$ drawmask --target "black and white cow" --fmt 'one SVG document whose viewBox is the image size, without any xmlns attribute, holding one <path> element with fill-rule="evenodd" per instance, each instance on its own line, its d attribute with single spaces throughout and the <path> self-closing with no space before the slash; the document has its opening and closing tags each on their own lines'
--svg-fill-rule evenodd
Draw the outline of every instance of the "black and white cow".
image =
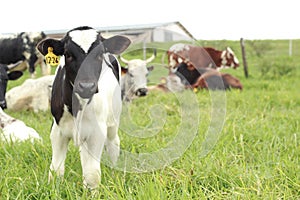
<svg viewBox="0 0 300 200">
<path fill-rule="evenodd" d="M 116 36 L 106 39 L 101 36 L 95 29 L 86 26 L 73 29 L 67 32 L 65 36 L 60 40 L 52 39 L 46 39 L 40 42 L 37 47 L 44 56 L 47 52 L 49 47 L 53 47 L 53 53 L 60 56 L 60 64 L 57 68 L 56 75 L 53 85 L 51 99 L 51 112 L 54 118 L 54 122 L 51 131 L 52 153 L 53 153 L 49 176 L 50 181 L 54 175 L 50 172 L 54 171 L 59 175 L 64 175 L 64 165 L 69 141 L 73 138 L 74 144 L 80 147 L 81 162 L 84 181 L 84 186 L 92 189 L 97 187 L 101 179 L 100 162 L 104 144 L 113 164 L 117 161 L 120 149 L 119 144 L 118 130 L 119 122 L 122 106 L 120 82 L 121 70 L 118 62 L 113 54 L 121 54 L 131 43 L 129 39 L 123 36 Z"/>
<path fill-rule="evenodd" d="M 15 67 L 13 66 L 10 67 L 10 66 L 2 64 L 0 64 L 0 106 L 2 109 L 6 109 L 7 108 L 7 104 L 5 96 L 6 96 L 6 92 L 7 88 L 8 80 L 15 80 L 19 78 L 23 75 L 23 72 L 19 71 L 14 71 L 10 72 L 8 71 L 9 69 Z"/>
<path fill-rule="evenodd" d="M 26 69 L 28 66 L 30 72 L 32 76 L 34 76 L 35 68 L 35 64 L 39 61 L 40 57 L 42 57 L 36 49 L 36 45 L 43 39 L 47 36 L 42 32 L 22 32 L 22 33 L 10 35 L 0 35 L 0 63 L 3 64 L 9 64 L 16 63 L 19 61 L 24 61 L 25 63 Z M 45 64 L 41 62 L 40 62 L 40 64 Z"/>
</svg>

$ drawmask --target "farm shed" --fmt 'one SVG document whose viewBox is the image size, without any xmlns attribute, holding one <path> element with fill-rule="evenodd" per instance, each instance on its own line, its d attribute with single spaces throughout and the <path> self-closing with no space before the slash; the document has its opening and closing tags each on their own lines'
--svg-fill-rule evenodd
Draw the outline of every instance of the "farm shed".
<svg viewBox="0 0 300 200">
<path fill-rule="evenodd" d="M 140 25 L 120 26 L 97 28 L 105 36 L 109 37 L 113 35 L 120 34 L 125 35 L 131 39 L 135 43 L 144 42 L 148 43 L 149 42 L 165 42 L 185 40 L 194 40 L 193 35 L 179 22 L 171 22 L 167 23 L 146 24 Z"/>
<path fill-rule="evenodd" d="M 101 32 L 104 37 L 110 37 L 118 34 L 125 35 L 131 39 L 133 43 L 138 43 L 143 42 L 141 43 L 158 42 L 167 42 L 185 40 L 191 41 L 196 40 L 193 36 L 180 22 L 176 21 L 177 22 L 155 23 L 151 24 L 129 25 L 120 26 L 98 27 L 94 27 Z M 45 32 L 49 37 L 53 37 L 60 38 L 68 31 L 66 30 L 47 30 L 43 32 Z"/>
<path fill-rule="evenodd" d="M 133 48 L 143 48 L 143 54 L 144 60 L 146 57 L 146 49 L 150 47 L 149 43 L 156 42 L 167 42 L 184 41 L 188 41 L 192 43 L 196 40 L 190 32 L 179 22 L 175 21 L 176 22 L 156 23 L 149 24 L 131 25 L 118 26 L 100 27 L 93 27 L 102 33 L 103 37 L 107 38 L 116 35 L 124 35 L 131 39 L 132 44 L 137 44 Z M 44 31 L 49 37 L 62 38 L 67 31 L 68 30 L 53 30 L 49 31 Z"/>
</svg>

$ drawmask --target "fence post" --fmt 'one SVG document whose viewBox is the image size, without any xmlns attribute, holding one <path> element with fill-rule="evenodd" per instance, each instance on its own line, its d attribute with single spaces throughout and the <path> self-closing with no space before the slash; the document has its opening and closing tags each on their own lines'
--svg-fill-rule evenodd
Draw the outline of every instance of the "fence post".
<svg viewBox="0 0 300 200">
<path fill-rule="evenodd" d="M 242 53 L 243 64 L 245 77 L 248 78 L 248 68 L 246 58 L 245 47 L 243 37 L 242 39 L 241 37 L 240 42 Z"/>
<path fill-rule="evenodd" d="M 147 45 L 146 44 L 146 40 L 144 40 L 143 43 L 143 58 L 145 61 L 147 57 L 146 52 Z"/>
<path fill-rule="evenodd" d="M 289 56 L 292 56 L 292 39 L 290 39 L 289 42 Z"/>
</svg>

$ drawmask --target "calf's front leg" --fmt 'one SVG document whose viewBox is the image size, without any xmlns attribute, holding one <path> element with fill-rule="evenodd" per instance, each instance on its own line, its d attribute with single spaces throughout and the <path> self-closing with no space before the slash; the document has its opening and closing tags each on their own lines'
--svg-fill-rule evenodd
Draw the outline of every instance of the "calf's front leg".
<svg viewBox="0 0 300 200">
<path fill-rule="evenodd" d="M 68 146 L 70 139 L 61 134 L 60 129 L 54 121 L 51 131 L 51 135 L 50 136 L 52 147 L 52 159 L 50 167 L 49 176 L 49 181 L 53 178 L 53 174 L 51 173 L 55 172 L 58 174 L 56 175 L 63 176 L 64 174 L 64 166 L 67 152 Z"/>
<path fill-rule="evenodd" d="M 101 128 L 96 132 L 91 133 L 89 136 L 80 146 L 80 153 L 82 169 L 83 172 L 84 186 L 90 189 L 94 189 L 98 187 L 101 180 L 101 172 L 100 165 L 101 157 L 103 150 L 107 132 L 106 130 L 106 126 L 103 124 L 98 126 Z"/>
</svg>

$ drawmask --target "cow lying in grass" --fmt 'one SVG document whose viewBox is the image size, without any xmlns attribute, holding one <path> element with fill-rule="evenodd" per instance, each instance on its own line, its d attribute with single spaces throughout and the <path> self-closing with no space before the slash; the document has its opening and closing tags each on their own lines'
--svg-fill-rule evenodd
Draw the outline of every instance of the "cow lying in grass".
<svg viewBox="0 0 300 200">
<path fill-rule="evenodd" d="M 227 90 L 231 88 L 234 88 L 242 90 L 243 87 L 239 79 L 227 73 L 220 73 L 218 70 L 209 68 L 204 68 L 200 67 L 196 68 L 193 64 L 193 63 L 186 59 L 179 59 L 179 62 L 177 63 L 176 68 L 171 68 L 169 65 L 169 73 L 171 73 L 175 74 L 180 77 L 181 80 L 185 87 L 194 89 L 195 88 L 215 90 Z"/>
<path fill-rule="evenodd" d="M 187 63 L 189 68 L 191 63 L 196 69 L 203 68 L 212 68 L 216 69 L 227 68 L 232 68 L 236 69 L 239 65 L 239 62 L 237 58 L 231 48 L 227 47 L 225 50 L 221 51 L 211 47 L 203 47 L 186 44 L 178 43 L 171 46 L 167 52 L 168 58 L 168 63 L 170 70 L 175 71 L 178 65 L 182 62 Z"/>
<path fill-rule="evenodd" d="M 43 111 L 47 111 L 50 107 L 51 86 L 52 86 L 54 79 L 54 75 L 46 75 L 48 76 L 43 76 L 39 78 L 33 79 L 28 79 L 24 81 L 21 85 L 11 88 L 6 94 L 7 105 L 7 109 L 14 111 L 28 110 L 32 110 L 35 112 Z"/>
<path fill-rule="evenodd" d="M 126 67 L 122 67 L 122 73 L 123 73 L 121 81 L 122 97 L 125 101 L 131 101 L 135 98 L 137 97 L 146 96 L 148 91 L 147 86 L 147 77 L 150 71 L 151 71 L 155 68 L 152 66 L 148 67 L 147 64 L 148 64 L 154 60 L 156 56 L 156 50 L 154 50 L 154 52 L 151 57 L 145 60 L 137 59 L 127 60 L 121 56 L 120 57 L 121 61 L 125 63 L 127 65 Z"/>
<path fill-rule="evenodd" d="M 11 142 L 24 141 L 29 140 L 33 143 L 35 139 L 41 140 L 41 138 L 37 132 L 32 128 L 27 126 L 26 125 L 23 121 L 16 119 L 7 114 L 0 107 L 0 137 L 2 141 Z"/>
<path fill-rule="evenodd" d="M 176 73 L 169 72 L 168 76 L 161 79 L 161 83 L 153 86 L 149 86 L 148 89 L 151 91 L 158 90 L 156 91 L 171 92 L 180 92 L 186 89 L 193 89 L 195 92 L 198 89 L 221 90 L 229 90 L 232 88 L 243 90 L 243 87 L 240 81 L 235 77 L 227 73 L 221 73 L 214 69 L 207 69 L 201 68 L 198 70 L 191 68 L 191 71 L 187 67 L 186 63 L 179 64 Z"/>
<path fill-rule="evenodd" d="M 227 73 L 220 73 L 213 71 L 208 71 L 200 76 L 197 80 L 191 87 L 192 88 L 206 89 L 215 90 L 229 90 L 232 88 L 243 90 L 243 87 L 240 81 L 235 77 Z"/>
<path fill-rule="evenodd" d="M 188 67 L 188 64 L 187 64 L 183 62 L 179 64 L 175 73 L 177 75 L 180 77 L 184 85 L 188 88 L 198 88 L 202 89 L 219 90 L 227 90 L 231 88 L 234 88 L 242 90 L 243 87 L 240 81 L 235 77 L 227 73 L 220 73 L 218 70 L 206 68 L 199 68 L 197 69 L 193 67 Z"/>
<path fill-rule="evenodd" d="M 230 48 L 226 48 L 226 50 L 222 51 L 217 50 L 213 48 L 205 47 L 206 48 L 191 45 L 178 43 L 170 47 L 171 48 L 167 51 L 168 57 L 168 68 L 170 72 L 175 74 L 181 78 L 183 84 L 188 88 L 197 88 L 215 90 L 226 90 L 232 88 L 236 88 L 242 90 L 242 85 L 239 80 L 235 77 L 229 74 L 220 73 L 217 69 L 229 67 L 236 69 L 239 65 L 238 60 L 233 52 Z"/>
</svg>

